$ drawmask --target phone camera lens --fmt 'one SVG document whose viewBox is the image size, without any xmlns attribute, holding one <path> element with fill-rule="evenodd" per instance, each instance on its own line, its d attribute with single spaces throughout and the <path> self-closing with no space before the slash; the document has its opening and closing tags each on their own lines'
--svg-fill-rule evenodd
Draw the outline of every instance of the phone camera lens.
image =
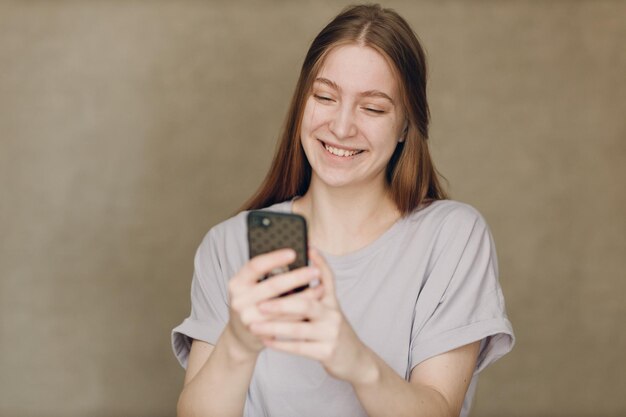
<svg viewBox="0 0 626 417">
<path fill-rule="evenodd" d="M 262 221 L 262 225 L 266 227 L 270 225 L 271 223 L 270 219 L 266 218 L 263 218 Z"/>
</svg>

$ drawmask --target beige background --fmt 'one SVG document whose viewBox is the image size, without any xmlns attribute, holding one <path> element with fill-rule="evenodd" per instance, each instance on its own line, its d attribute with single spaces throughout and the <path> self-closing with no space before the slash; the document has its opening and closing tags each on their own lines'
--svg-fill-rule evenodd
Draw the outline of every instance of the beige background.
<svg viewBox="0 0 626 417">
<path fill-rule="evenodd" d="M 170 351 L 169 331 L 187 315 L 194 249 L 210 226 L 231 215 L 254 190 L 267 168 L 301 61 L 312 38 L 344 4 L 333 2 L 110 1 L 0 1 L 0 415 L 24 417 L 173 416 L 183 374 Z M 429 53 L 431 73 L 432 141 L 436 163 L 449 180 L 453 197 L 479 207 L 493 229 L 500 256 L 501 280 L 519 342 L 511 354 L 484 372 L 472 416 L 626 416 L 625 272 L 626 82 L 626 1 L 389 1 L 413 25 Z"/>
</svg>

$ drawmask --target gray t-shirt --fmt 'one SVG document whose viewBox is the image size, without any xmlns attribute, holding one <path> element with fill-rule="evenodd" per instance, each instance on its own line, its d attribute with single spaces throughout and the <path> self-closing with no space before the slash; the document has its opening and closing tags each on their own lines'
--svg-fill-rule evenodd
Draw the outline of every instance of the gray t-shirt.
<svg viewBox="0 0 626 417">
<path fill-rule="evenodd" d="M 413 367 L 429 358 L 475 341 L 482 341 L 477 366 L 460 416 L 467 416 L 475 390 L 478 372 L 511 350 L 514 343 L 512 328 L 506 314 L 504 300 L 499 282 L 495 249 L 489 229 L 481 215 L 469 205 L 449 200 L 437 201 L 402 218 L 368 246 L 344 256 L 324 255 L 335 276 L 337 297 L 343 312 L 361 340 L 374 351 L 401 376 L 408 380 Z M 367 416 L 349 383 L 330 377 L 318 362 L 305 358 L 265 348 L 259 355 L 248 392 L 244 416 L 286 416 Z M 227 282 L 248 259 L 246 232 L 246 213 L 242 212 L 212 228 L 201 243 L 195 258 L 195 269 L 191 286 L 191 315 L 172 331 L 172 347 L 181 365 L 185 368 L 192 340 L 196 339 L 215 344 L 229 319 Z M 290 212 L 293 204 L 289 201 L 270 206 L 268 210 Z"/>
</svg>

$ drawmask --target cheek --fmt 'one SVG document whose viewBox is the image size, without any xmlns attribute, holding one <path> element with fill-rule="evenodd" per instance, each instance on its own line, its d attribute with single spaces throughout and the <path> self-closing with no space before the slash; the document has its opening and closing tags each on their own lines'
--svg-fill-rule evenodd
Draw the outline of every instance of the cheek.
<svg viewBox="0 0 626 417">
<path fill-rule="evenodd" d="M 303 112 L 301 124 L 300 135 L 300 141 L 304 149 L 305 153 L 309 157 L 308 153 L 308 149 L 311 144 L 309 138 L 313 136 L 313 133 L 316 129 L 316 109 L 315 103 L 311 103 L 312 100 L 309 99 L 306 104 Z"/>
<path fill-rule="evenodd" d="M 400 136 L 399 135 L 398 130 L 395 125 L 395 123 L 391 123 L 388 121 L 380 121 L 376 120 L 368 125 L 367 128 L 368 132 L 370 132 L 370 140 L 375 141 L 378 146 L 382 147 L 386 147 L 395 149 L 395 147 Z"/>
<path fill-rule="evenodd" d="M 328 111 L 325 107 L 320 105 L 311 97 L 307 101 L 303 114 L 302 125 L 302 133 L 308 132 L 307 133 L 315 130 L 327 123 L 329 116 Z"/>
<path fill-rule="evenodd" d="M 311 100 L 308 100 L 305 106 L 305 108 L 302 117 L 301 129 L 303 134 L 305 134 L 309 132 L 311 128 L 312 121 L 313 109 L 314 106 L 311 105 Z"/>
</svg>

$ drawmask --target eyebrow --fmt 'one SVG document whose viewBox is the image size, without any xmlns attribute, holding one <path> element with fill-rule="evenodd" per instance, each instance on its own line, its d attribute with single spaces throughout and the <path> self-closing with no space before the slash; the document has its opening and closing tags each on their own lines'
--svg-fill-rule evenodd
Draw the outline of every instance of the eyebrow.
<svg viewBox="0 0 626 417">
<path fill-rule="evenodd" d="M 394 100 L 390 96 L 383 92 L 378 90 L 369 90 L 358 94 L 359 96 L 368 97 L 378 97 L 386 99 L 390 101 L 394 106 L 395 104 Z M 326 85 L 336 90 L 337 91 L 341 91 L 341 88 L 334 82 L 325 78 L 319 77 L 314 80 Z"/>
</svg>

